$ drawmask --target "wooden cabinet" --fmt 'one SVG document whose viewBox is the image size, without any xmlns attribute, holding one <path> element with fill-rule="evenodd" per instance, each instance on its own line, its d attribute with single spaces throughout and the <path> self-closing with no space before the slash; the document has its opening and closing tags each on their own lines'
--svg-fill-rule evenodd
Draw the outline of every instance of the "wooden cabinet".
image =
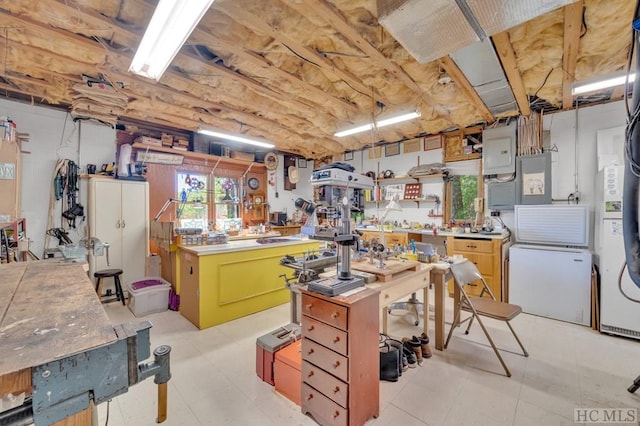
<svg viewBox="0 0 640 426">
<path fill-rule="evenodd" d="M 279 232 L 282 236 L 287 236 L 299 234 L 301 229 L 301 225 L 284 225 L 282 226 L 271 226 L 271 230 Z"/>
<path fill-rule="evenodd" d="M 471 128 L 463 129 L 445 133 L 443 137 L 444 138 L 443 159 L 446 162 L 460 161 L 480 158 L 481 154 L 474 150 L 473 151 L 473 146 L 482 142 L 482 127 L 473 127 Z"/>
<path fill-rule="evenodd" d="M 384 232 L 384 237 L 386 246 L 391 247 L 397 244 L 401 245 L 405 245 L 409 243 L 408 233 L 400 232 Z M 362 231 L 362 235 L 361 240 L 365 241 L 369 241 L 375 238 L 379 240 L 382 234 L 378 231 Z"/>
<path fill-rule="evenodd" d="M 94 256 L 90 254 L 90 277 L 96 270 L 115 268 L 124 270 L 121 280 L 124 286 L 145 277 L 145 260 L 149 253 L 149 223 L 148 200 L 148 182 L 130 181 L 96 177 L 89 180 L 88 213 L 89 235 L 98 239 L 104 243 L 109 243 L 109 265 L 107 265 L 107 256 Z"/>
<path fill-rule="evenodd" d="M 460 254 L 475 264 L 487 283 L 497 300 L 504 300 L 504 277 L 502 265 L 503 261 L 502 248 L 505 241 L 501 238 L 489 239 L 479 239 L 451 236 L 447 238 L 447 255 Z M 469 296 L 479 296 L 482 289 L 482 283 L 470 283 L 464 288 Z M 453 295 L 453 281 L 448 284 L 449 295 Z"/>
<path fill-rule="evenodd" d="M 302 289 L 301 309 L 302 317 L 302 412 L 311 415 L 320 425 L 363 425 L 369 418 L 379 416 L 379 355 L 378 344 L 379 322 L 379 294 L 376 290 L 366 289 L 348 297 L 328 297 Z"/>
</svg>

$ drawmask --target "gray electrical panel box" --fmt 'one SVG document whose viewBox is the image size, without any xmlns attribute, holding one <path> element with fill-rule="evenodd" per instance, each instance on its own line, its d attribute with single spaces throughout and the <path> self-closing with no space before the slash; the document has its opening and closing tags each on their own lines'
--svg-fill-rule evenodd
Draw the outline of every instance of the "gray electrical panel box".
<svg viewBox="0 0 640 426">
<path fill-rule="evenodd" d="M 509 174 L 514 174 L 516 167 L 516 122 L 512 120 L 512 123 L 506 126 L 485 129 L 483 132 L 482 159 L 483 175 Z"/>
<path fill-rule="evenodd" d="M 516 199 L 516 179 L 506 182 L 487 182 L 487 193 L 488 203 L 487 208 L 493 210 L 514 210 L 514 207 Z"/>
<path fill-rule="evenodd" d="M 541 154 L 522 156 L 517 157 L 516 166 L 516 172 L 517 176 L 516 185 L 516 204 L 532 205 L 533 204 L 551 204 L 552 200 L 551 175 L 551 152 Z"/>
</svg>

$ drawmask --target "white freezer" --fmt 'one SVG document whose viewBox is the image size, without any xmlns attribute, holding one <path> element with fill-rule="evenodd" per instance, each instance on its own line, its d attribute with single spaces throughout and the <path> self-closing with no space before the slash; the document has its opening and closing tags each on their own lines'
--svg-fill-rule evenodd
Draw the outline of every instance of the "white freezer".
<svg viewBox="0 0 640 426">
<path fill-rule="evenodd" d="M 574 323 L 589 326 L 591 318 L 591 280 L 592 256 L 589 250 L 583 249 L 574 249 L 546 246 L 537 246 L 517 244 L 510 247 L 509 252 L 509 302 L 521 306 L 524 312 L 550 318 Z"/>
</svg>

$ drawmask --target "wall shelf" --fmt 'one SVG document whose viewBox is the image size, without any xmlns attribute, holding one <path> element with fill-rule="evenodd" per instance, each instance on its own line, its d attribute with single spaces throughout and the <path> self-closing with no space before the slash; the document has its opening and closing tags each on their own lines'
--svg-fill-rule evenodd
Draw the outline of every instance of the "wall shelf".
<svg viewBox="0 0 640 426">
<path fill-rule="evenodd" d="M 219 160 L 229 164 L 238 164 L 245 165 L 254 164 L 254 167 L 260 167 L 266 170 L 265 164 L 255 162 L 227 157 L 223 157 L 190 151 L 176 150 L 176 149 L 139 143 L 133 143 L 131 148 L 141 151 L 151 151 L 167 153 L 184 156 L 184 158 L 204 160 L 214 162 Z"/>
<path fill-rule="evenodd" d="M 427 175 L 412 177 L 408 176 L 395 178 L 379 179 L 375 181 L 379 185 L 383 186 L 388 185 L 395 185 L 411 183 L 417 183 L 422 180 L 429 179 L 435 179 L 439 178 L 442 179 L 444 175 L 440 173 L 436 174 Z"/>
</svg>

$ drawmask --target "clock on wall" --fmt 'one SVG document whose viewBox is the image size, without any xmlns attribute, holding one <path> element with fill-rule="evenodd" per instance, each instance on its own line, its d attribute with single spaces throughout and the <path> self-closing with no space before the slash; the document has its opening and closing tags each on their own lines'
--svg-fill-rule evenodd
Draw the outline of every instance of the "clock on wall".
<svg viewBox="0 0 640 426">
<path fill-rule="evenodd" d="M 274 170 L 277 168 L 278 164 L 278 157 L 274 152 L 270 152 L 265 155 L 264 161 L 265 165 L 268 170 Z"/>
<path fill-rule="evenodd" d="M 248 187 L 253 190 L 257 190 L 258 189 L 260 185 L 260 181 L 257 178 L 253 177 L 248 180 Z"/>
</svg>

